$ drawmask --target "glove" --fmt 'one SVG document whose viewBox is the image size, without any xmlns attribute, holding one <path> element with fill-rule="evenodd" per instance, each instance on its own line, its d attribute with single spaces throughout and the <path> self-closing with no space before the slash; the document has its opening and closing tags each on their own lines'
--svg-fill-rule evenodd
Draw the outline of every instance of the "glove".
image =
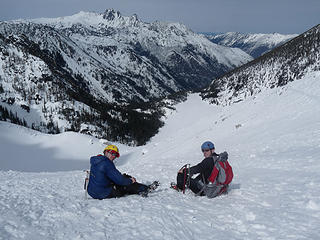
<svg viewBox="0 0 320 240">
<path fill-rule="evenodd" d="M 131 178 L 133 177 L 125 173 L 122 174 L 122 175 L 127 178 Z"/>
</svg>

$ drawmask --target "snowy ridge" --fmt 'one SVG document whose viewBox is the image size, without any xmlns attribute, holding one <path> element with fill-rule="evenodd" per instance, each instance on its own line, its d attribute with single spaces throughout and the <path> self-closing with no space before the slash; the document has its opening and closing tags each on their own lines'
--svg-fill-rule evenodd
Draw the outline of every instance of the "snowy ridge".
<svg viewBox="0 0 320 240">
<path fill-rule="evenodd" d="M 102 142 L 97 139 L 75 133 L 56 135 L 46 135 L 0 121 L 0 149 L 1 153 L 0 170 L 0 239 L 120 239 L 246 239 L 250 240 L 263 239 L 319 239 L 318 224 L 320 220 L 319 165 L 320 143 L 320 98 L 320 72 L 316 71 L 305 76 L 299 81 L 290 82 L 283 88 L 268 89 L 260 93 L 256 98 L 250 97 L 244 101 L 226 107 L 207 104 L 197 94 L 190 95 L 187 101 L 178 105 L 175 111 L 168 112 L 166 124 L 154 138 L 145 146 L 132 148 L 116 143 L 120 147 L 121 157 L 116 164 L 119 169 L 136 177 L 138 181 L 145 183 L 158 179 L 162 184 L 157 191 L 148 198 L 133 196 L 118 199 L 102 200 L 84 199 L 83 182 L 85 175 L 82 171 L 90 156 L 100 153 L 104 146 Z M 169 182 L 175 181 L 176 172 L 184 163 L 197 164 L 202 158 L 199 145 L 205 140 L 211 140 L 215 143 L 217 152 L 228 151 L 230 163 L 233 167 L 235 175 L 229 194 L 213 199 L 202 197 L 196 197 L 188 191 L 185 195 L 169 189 Z M 35 161 L 43 154 L 45 162 L 53 164 L 39 170 L 39 162 Z"/>
<path fill-rule="evenodd" d="M 180 91 L 199 89 L 208 85 L 212 80 L 237 66 L 252 60 L 250 56 L 238 49 L 232 49 L 214 44 L 204 37 L 194 33 L 179 23 L 165 23 L 161 22 L 147 23 L 140 21 L 136 15 L 126 17 L 113 10 L 108 10 L 103 14 L 82 12 L 72 16 L 50 19 L 18 20 L 14 21 L 0 22 L 0 107 L 4 108 L 16 115 L 30 127 L 46 132 L 56 133 L 60 131 L 70 130 L 92 132 L 101 137 L 110 130 L 110 120 L 116 119 L 123 123 L 129 121 L 126 117 L 132 109 L 125 109 L 126 114 L 117 113 L 117 108 L 123 109 L 126 104 L 147 102 L 156 98 L 162 98 Z M 152 133 L 147 130 L 149 136 L 156 132 L 157 127 L 153 127 Z"/>
<path fill-rule="evenodd" d="M 226 105 L 241 101 L 250 96 L 254 96 L 268 88 L 280 87 L 286 85 L 288 82 L 298 80 L 307 74 L 320 70 L 320 63 L 319 65 L 320 58 L 319 42 L 320 34 L 320 24 L 268 53 L 240 67 L 213 81 L 209 87 L 203 91 L 202 96 L 213 103 Z"/>
<path fill-rule="evenodd" d="M 54 18 L 41 18 L 29 20 L 23 20 L 23 19 L 12 21 L 19 23 L 28 22 L 32 22 L 45 25 L 48 25 L 52 27 L 61 29 L 62 28 L 71 28 L 75 24 L 80 24 L 88 28 L 113 27 L 119 28 L 120 27 L 127 26 L 134 27 L 138 27 L 137 23 L 138 24 L 144 25 L 144 23 L 140 21 L 136 14 L 130 17 L 122 16 L 120 12 L 112 9 L 109 9 L 103 14 L 92 12 L 87 12 L 81 11 L 78 13 L 71 16 L 62 17 Z"/>
<path fill-rule="evenodd" d="M 72 16 L 56 18 L 44 18 L 29 20 L 22 20 L 12 21 L 18 23 L 31 22 L 50 26 L 56 29 L 67 29 L 79 24 L 89 29 L 95 29 L 114 28 L 126 32 L 132 32 L 131 27 L 133 30 L 133 38 L 129 37 L 130 38 L 127 42 L 135 40 L 138 35 L 139 42 L 145 43 L 148 50 L 154 53 L 160 54 L 164 51 L 157 51 L 156 46 L 164 47 L 170 49 L 181 49 L 188 44 L 195 45 L 217 59 L 220 64 L 224 64 L 230 67 L 238 66 L 250 60 L 250 57 L 244 55 L 242 51 L 235 49 L 226 48 L 208 43 L 207 39 L 192 32 L 184 25 L 179 23 L 168 23 L 156 21 L 152 23 L 145 23 L 140 21 L 136 14 L 130 17 L 122 16 L 120 12 L 109 8 L 104 14 L 102 14 L 91 12 L 80 12 Z M 155 45 L 149 47 L 147 43 L 154 43 Z M 144 34 L 138 34 L 142 30 Z M 122 42 L 120 38 L 117 42 Z M 123 34 L 119 37 L 123 38 Z"/>
<path fill-rule="evenodd" d="M 36 24 L 53 28 L 61 34 L 68 37 L 85 52 L 98 61 L 98 65 L 102 64 L 104 68 L 126 75 L 143 88 L 160 89 L 165 88 L 159 83 L 159 80 L 174 91 L 192 88 L 207 85 L 211 79 L 233 68 L 251 60 L 251 57 L 239 50 L 234 50 L 213 44 L 205 38 L 194 33 L 179 23 L 165 23 L 161 22 L 147 23 L 141 22 L 136 15 L 129 17 L 124 17 L 118 12 L 111 9 L 102 14 L 81 12 L 72 16 L 53 19 L 47 19 L 21 20 L 8 22 L 8 24 L 28 25 Z M 149 86 L 143 86 L 144 83 L 139 76 L 146 77 L 152 82 L 156 82 L 155 87 Z M 84 59 L 80 56 L 71 56 L 71 60 Z M 19 32 L 23 32 L 28 35 L 28 31 L 24 30 L 25 27 L 20 27 Z M 156 97 L 163 96 L 164 92 L 151 95 Z M 69 66 L 75 73 L 80 72 L 73 66 Z M 190 77 L 185 74 L 191 70 L 193 71 Z M 140 91 L 135 91 L 137 96 L 141 95 Z M 81 72 L 84 77 L 90 74 Z M 194 73 L 198 74 L 196 83 Z M 99 76 L 95 76 L 96 80 L 100 81 Z M 47 47 L 52 48 L 49 42 Z M 127 93 L 126 95 L 133 95 L 133 90 L 131 94 Z M 183 73 L 179 68 L 183 67 Z M 153 68 L 152 72 L 148 69 Z M 167 87 L 163 90 L 168 91 Z M 66 61 L 68 65 L 70 61 Z M 9 31 L 6 26 L 6 31 Z M 90 63 L 85 63 L 90 66 Z"/>
<path fill-rule="evenodd" d="M 277 33 L 269 34 L 246 34 L 234 32 L 229 32 L 215 35 L 204 34 L 208 39 L 214 43 L 221 45 L 235 48 L 239 48 L 241 49 L 253 57 L 256 58 L 270 51 L 274 48 L 283 44 L 291 39 L 298 36 L 298 34 L 290 34 L 286 35 Z"/>
</svg>

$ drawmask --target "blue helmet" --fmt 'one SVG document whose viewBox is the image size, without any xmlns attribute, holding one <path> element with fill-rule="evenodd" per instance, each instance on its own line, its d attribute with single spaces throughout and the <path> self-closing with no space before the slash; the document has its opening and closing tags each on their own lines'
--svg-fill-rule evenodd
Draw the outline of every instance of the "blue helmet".
<svg viewBox="0 0 320 240">
<path fill-rule="evenodd" d="M 210 150 L 215 149 L 214 145 L 211 141 L 207 141 L 205 142 L 201 145 L 201 149 L 202 151 L 205 150 Z"/>
</svg>

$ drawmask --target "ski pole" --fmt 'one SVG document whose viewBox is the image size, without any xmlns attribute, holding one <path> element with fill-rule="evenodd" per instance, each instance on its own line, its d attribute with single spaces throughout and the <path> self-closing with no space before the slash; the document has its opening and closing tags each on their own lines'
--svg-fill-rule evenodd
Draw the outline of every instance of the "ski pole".
<svg viewBox="0 0 320 240">
<path fill-rule="evenodd" d="M 188 177 L 187 179 L 188 189 L 190 185 L 190 177 L 191 179 L 190 170 L 190 164 L 187 164 L 188 174 L 187 178 Z"/>
<path fill-rule="evenodd" d="M 85 199 L 88 199 L 87 192 L 88 184 L 89 180 L 89 176 L 90 172 L 89 170 L 84 170 L 85 173 L 86 171 L 86 176 L 84 185 L 85 195 Z"/>
<path fill-rule="evenodd" d="M 187 177 L 186 175 L 187 173 L 188 170 L 188 180 L 189 178 L 190 173 L 189 175 L 189 173 L 190 169 L 189 171 L 190 165 L 191 164 L 187 164 L 183 166 L 184 170 L 183 169 L 184 173 L 184 177 L 183 190 L 183 194 L 185 194 L 185 188 Z"/>
<path fill-rule="evenodd" d="M 183 190 L 183 194 L 185 194 L 185 190 L 186 178 L 186 169 L 182 170 L 184 171 L 184 177 Z"/>
</svg>

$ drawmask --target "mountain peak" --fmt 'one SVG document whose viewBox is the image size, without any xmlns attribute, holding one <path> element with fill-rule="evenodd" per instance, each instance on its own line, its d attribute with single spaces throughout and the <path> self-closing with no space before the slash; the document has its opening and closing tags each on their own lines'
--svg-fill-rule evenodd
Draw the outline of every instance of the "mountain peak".
<svg viewBox="0 0 320 240">
<path fill-rule="evenodd" d="M 118 11 L 113 10 L 115 9 L 107 9 L 103 15 L 103 17 L 104 19 L 112 21 L 113 20 L 117 18 L 120 19 L 118 18 L 122 18 L 122 16 L 120 12 Z"/>
</svg>

